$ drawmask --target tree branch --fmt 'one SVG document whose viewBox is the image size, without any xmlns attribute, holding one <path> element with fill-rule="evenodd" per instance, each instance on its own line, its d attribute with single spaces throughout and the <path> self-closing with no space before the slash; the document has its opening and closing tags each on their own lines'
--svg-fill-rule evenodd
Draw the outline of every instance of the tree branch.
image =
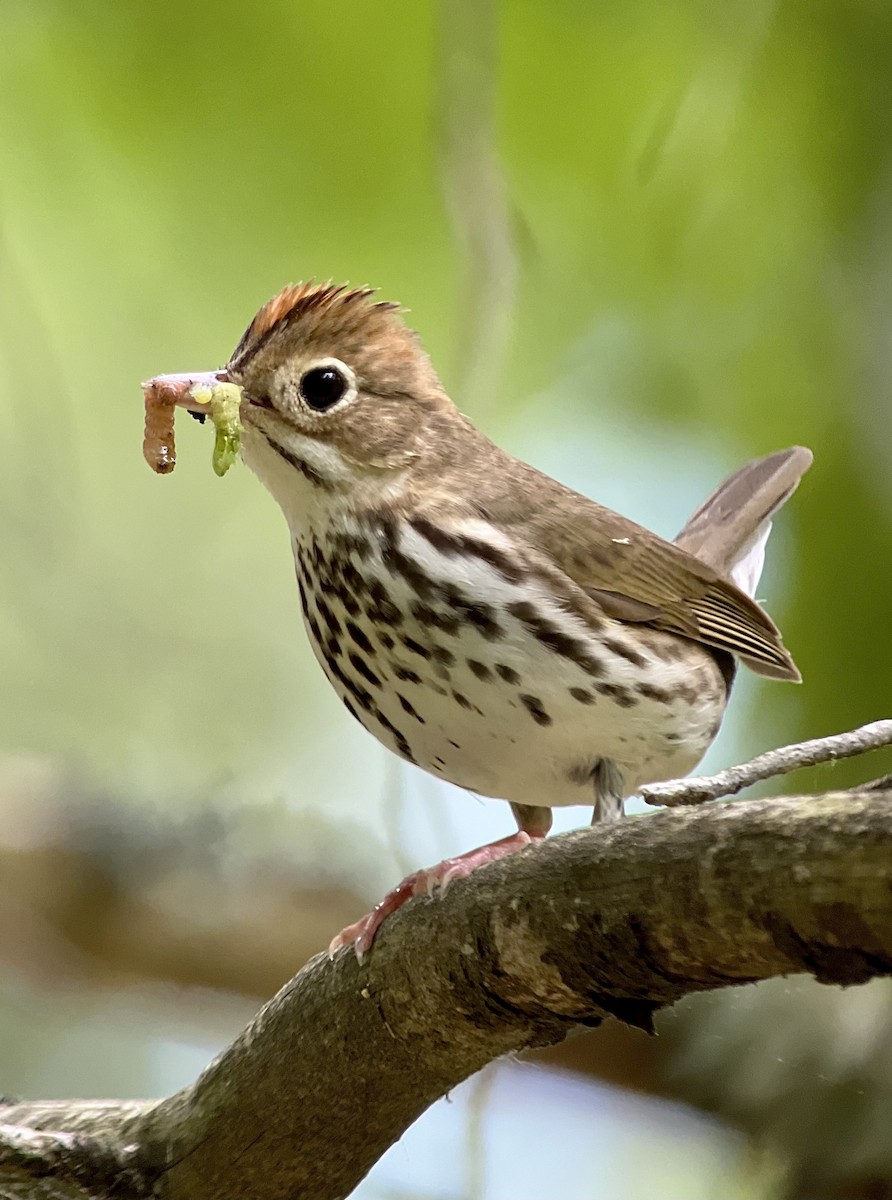
<svg viewBox="0 0 892 1200">
<path fill-rule="evenodd" d="M 874 722 L 848 732 L 798 743 L 768 751 L 745 763 L 724 770 L 713 775 L 668 781 L 642 787 L 638 794 L 648 804 L 669 807 L 693 805 L 735 794 L 755 783 L 796 770 L 862 754 L 868 751 L 892 745 L 892 718 Z"/>
<path fill-rule="evenodd" d="M 350 951 L 314 958 L 259 1014 L 239 1038 L 189 1087 L 160 1103 L 23 1103 L 0 1109 L 6 1124 L 75 1135 L 76 1154 L 67 1160 L 56 1141 L 29 1156 L 33 1175 L 57 1179 L 60 1191 L 45 1195 L 159 1195 L 174 1200 L 201 1200 L 236 1195 L 257 1200 L 333 1200 L 347 1195 L 383 1153 L 433 1100 L 503 1053 L 560 1041 L 570 1029 L 613 1015 L 649 1030 L 654 1011 L 688 993 L 806 971 L 823 981 L 850 985 L 892 971 L 892 902 L 888 881 L 892 836 L 892 790 L 729 803 L 688 812 L 666 812 L 557 837 L 480 871 L 439 900 L 418 900 L 388 920 L 373 951 L 361 966 Z M 29 1157 L 0 1137 L 0 1195 L 28 1195 L 5 1187 Z M 85 1159 L 96 1167 L 87 1185 Z"/>
</svg>

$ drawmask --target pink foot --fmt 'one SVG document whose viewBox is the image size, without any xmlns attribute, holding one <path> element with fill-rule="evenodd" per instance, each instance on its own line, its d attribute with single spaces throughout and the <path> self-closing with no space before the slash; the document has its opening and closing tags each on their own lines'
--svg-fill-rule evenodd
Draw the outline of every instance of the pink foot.
<svg viewBox="0 0 892 1200">
<path fill-rule="evenodd" d="M 454 880 L 466 877 L 482 866 L 518 851 L 531 844 L 533 839 L 528 833 L 521 831 L 498 841 L 485 845 L 454 858 L 444 860 L 435 866 L 412 873 L 388 893 L 373 910 L 335 936 L 329 945 L 328 952 L 331 957 L 341 948 L 352 944 L 357 957 L 360 961 L 372 945 L 379 929 L 387 917 L 413 898 L 422 895 L 432 896 L 437 891 L 441 896 Z"/>
</svg>

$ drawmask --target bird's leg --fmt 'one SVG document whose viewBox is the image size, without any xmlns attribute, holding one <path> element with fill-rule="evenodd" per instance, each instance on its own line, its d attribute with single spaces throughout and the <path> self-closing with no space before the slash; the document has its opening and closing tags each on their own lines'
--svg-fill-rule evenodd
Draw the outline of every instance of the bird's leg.
<svg viewBox="0 0 892 1200">
<path fill-rule="evenodd" d="M 529 835 L 531 840 L 538 840 L 546 837 L 552 827 L 553 817 L 552 809 L 546 807 L 511 803 L 510 807 L 517 823 L 519 830 Z"/>
<path fill-rule="evenodd" d="M 422 895 L 442 895 L 454 880 L 467 877 L 480 867 L 520 850 L 547 835 L 552 823 L 551 809 L 534 806 L 511 804 L 519 828 L 518 832 L 502 839 L 482 846 L 453 858 L 447 859 L 432 867 L 413 872 L 387 894 L 377 906 L 358 921 L 342 930 L 330 943 L 328 951 L 331 957 L 340 947 L 352 945 L 359 960 L 371 948 L 380 927 L 387 917 L 413 898 Z"/>
<path fill-rule="evenodd" d="M 619 820 L 624 814 L 623 776 L 613 759 L 601 758 L 597 763 L 592 776 L 595 795 L 595 804 L 591 821 L 591 825 Z"/>
</svg>

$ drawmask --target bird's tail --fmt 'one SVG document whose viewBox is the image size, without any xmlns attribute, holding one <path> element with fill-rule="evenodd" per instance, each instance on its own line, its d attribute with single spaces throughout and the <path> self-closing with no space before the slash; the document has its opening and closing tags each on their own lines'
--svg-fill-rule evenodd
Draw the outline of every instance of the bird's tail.
<svg viewBox="0 0 892 1200">
<path fill-rule="evenodd" d="M 698 508 L 675 538 L 676 545 L 708 564 L 730 579 L 749 596 L 753 597 L 762 571 L 765 547 L 771 528 L 771 516 L 792 494 L 813 459 L 811 451 L 803 447 L 795 446 L 749 462 L 723 481 Z"/>
</svg>

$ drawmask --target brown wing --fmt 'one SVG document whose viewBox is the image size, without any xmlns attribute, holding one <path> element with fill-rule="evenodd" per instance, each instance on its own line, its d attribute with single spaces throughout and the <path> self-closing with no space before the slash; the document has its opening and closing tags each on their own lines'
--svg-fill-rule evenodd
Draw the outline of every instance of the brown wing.
<svg viewBox="0 0 892 1200">
<path fill-rule="evenodd" d="M 801 676 L 783 642 L 778 629 L 764 610 L 712 565 L 624 517 L 556 486 L 535 520 L 525 522 L 524 536 L 546 554 L 609 615 L 621 621 L 642 624 L 681 635 L 738 656 L 755 672 L 776 678 L 800 682 Z M 773 480 L 774 501 L 757 500 L 750 504 L 752 529 L 744 531 L 745 520 L 733 523 L 733 537 L 746 539 L 795 486 L 780 469 L 752 472 L 753 481 Z M 724 514 L 727 505 L 717 499 L 749 501 L 743 469 L 721 485 L 697 512 L 685 530 L 693 525 L 699 537 L 711 526 L 708 513 L 710 504 L 715 501 L 715 512 Z"/>
<path fill-rule="evenodd" d="M 599 546 L 597 556 L 587 564 L 577 552 L 570 563 L 561 564 L 578 585 L 615 618 L 679 634 L 740 656 L 754 671 L 772 677 L 799 681 L 800 675 L 773 622 L 761 607 L 707 564 L 644 529 L 618 518 L 623 527 L 614 526 L 611 544 Z"/>
</svg>

